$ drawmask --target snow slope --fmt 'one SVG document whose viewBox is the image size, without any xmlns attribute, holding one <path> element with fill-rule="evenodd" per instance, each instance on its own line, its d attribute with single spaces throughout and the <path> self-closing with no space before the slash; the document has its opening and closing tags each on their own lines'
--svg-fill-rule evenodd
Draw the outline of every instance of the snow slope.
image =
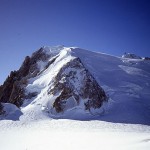
<svg viewBox="0 0 150 150">
<path fill-rule="evenodd" d="M 110 150 L 149 150 L 150 144 L 150 126 L 138 125 L 109 123 L 100 121 L 84 121 L 62 120 L 49 120 L 45 119 L 40 121 L 24 122 L 0 121 L 0 148 L 3 150 L 47 150 L 52 149 L 59 150 L 57 149 L 68 150 L 89 150 L 93 149 Z"/>
<path fill-rule="evenodd" d="M 102 116 L 97 118 L 98 119 L 106 121 L 115 122 L 133 123 L 146 124 L 150 125 L 150 69 L 150 61 L 145 61 L 141 59 L 135 59 L 121 58 L 100 53 L 93 52 L 77 48 L 73 49 L 74 55 L 79 57 L 83 63 L 96 79 L 99 84 L 103 87 L 105 91 L 109 96 L 110 98 L 106 109 L 105 107 L 105 112 Z"/>
</svg>

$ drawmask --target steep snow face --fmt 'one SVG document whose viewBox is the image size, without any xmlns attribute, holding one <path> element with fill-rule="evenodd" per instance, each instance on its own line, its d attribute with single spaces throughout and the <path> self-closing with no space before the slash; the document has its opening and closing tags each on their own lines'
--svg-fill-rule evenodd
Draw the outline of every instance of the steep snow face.
<svg viewBox="0 0 150 150">
<path fill-rule="evenodd" d="M 79 57 L 85 66 L 92 74 L 105 91 L 109 96 L 107 107 L 105 107 L 103 115 L 97 119 L 114 122 L 136 123 L 145 124 L 150 124 L 150 87 L 150 61 L 147 60 L 126 58 L 120 58 L 112 56 L 106 54 L 98 53 L 76 48 L 77 49 L 72 49 L 73 55 Z"/>
</svg>

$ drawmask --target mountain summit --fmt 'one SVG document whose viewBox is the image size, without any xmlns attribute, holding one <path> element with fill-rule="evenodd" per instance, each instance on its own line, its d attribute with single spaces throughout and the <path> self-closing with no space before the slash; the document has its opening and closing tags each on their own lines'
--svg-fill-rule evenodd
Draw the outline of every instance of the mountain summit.
<svg viewBox="0 0 150 150">
<path fill-rule="evenodd" d="M 0 101 L 4 103 L 11 103 L 15 105 L 20 108 L 21 107 L 24 109 L 30 108 L 24 113 L 29 113 L 33 112 L 38 113 L 44 113 L 50 116 L 57 117 L 72 117 L 78 118 L 78 115 L 86 114 L 86 113 L 90 114 L 97 113 L 104 101 L 106 101 L 107 97 L 104 91 L 97 82 L 92 75 L 84 65 L 79 57 L 75 56 L 75 48 L 69 48 L 61 46 L 57 46 L 55 47 L 43 47 L 34 53 L 33 53 L 31 57 L 27 56 L 19 70 L 11 72 L 10 74 L 4 83 L 0 88 Z M 31 116 L 34 118 L 37 116 Z"/>
<path fill-rule="evenodd" d="M 45 46 L 33 53 L 31 57 L 27 55 L 22 65 L 18 71 L 12 71 L 2 86 L 0 86 L 1 118 L 8 119 L 15 115 L 15 119 L 26 120 L 31 120 L 47 118 L 65 118 L 86 120 L 87 119 L 95 119 L 114 122 L 150 124 L 150 103 L 149 99 L 150 95 L 150 61 L 139 57 L 134 58 L 130 57 L 117 57 L 106 54 L 93 52 L 75 47 L 66 47 L 62 46 L 48 47 Z"/>
</svg>

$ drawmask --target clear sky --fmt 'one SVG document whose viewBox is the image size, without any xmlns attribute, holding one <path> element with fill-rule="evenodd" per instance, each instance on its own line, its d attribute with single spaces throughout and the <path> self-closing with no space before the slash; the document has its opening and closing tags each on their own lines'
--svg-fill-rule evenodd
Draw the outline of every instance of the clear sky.
<svg viewBox="0 0 150 150">
<path fill-rule="evenodd" d="M 14 70 L 19 68 L 26 55 L 29 55 L 40 47 L 45 45 L 52 46 L 58 45 L 75 46 L 94 51 L 98 51 L 110 54 L 121 56 L 125 52 L 130 52 L 142 56 L 150 56 L 150 0 L 0 0 L 0 84 L 2 84 L 4 80 L 8 75 L 11 70 Z"/>
</svg>

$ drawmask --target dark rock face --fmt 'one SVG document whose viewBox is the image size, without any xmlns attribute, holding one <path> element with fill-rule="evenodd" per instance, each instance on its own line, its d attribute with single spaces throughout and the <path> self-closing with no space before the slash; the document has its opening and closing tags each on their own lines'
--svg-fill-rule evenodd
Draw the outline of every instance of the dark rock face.
<svg viewBox="0 0 150 150">
<path fill-rule="evenodd" d="M 101 87 L 100 87 L 96 81 L 89 72 L 89 71 L 85 69 L 79 58 L 75 58 L 75 59 L 69 62 L 64 66 L 61 69 L 57 75 L 54 82 L 54 88 L 50 89 L 47 93 L 55 95 L 60 92 L 61 93 L 55 100 L 53 104 L 53 106 L 58 113 L 63 111 L 66 109 L 66 105 L 67 101 L 71 98 L 75 100 L 77 105 L 79 105 L 80 102 L 84 100 L 84 106 L 85 110 L 89 110 L 92 108 L 97 109 L 95 108 L 100 108 L 104 100 L 105 102 L 107 98 L 107 97 L 105 94 L 105 93 Z M 79 82 L 79 86 L 78 84 Z"/>
<path fill-rule="evenodd" d="M 31 57 L 27 56 L 26 57 L 22 65 L 18 71 L 12 71 L 5 81 L 3 85 L 0 86 L 0 102 L 6 103 L 10 103 L 14 104 L 18 107 L 20 107 L 22 104 L 23 100 L 25 97 L 25 92 L 24 88 L 26 87 L 28 81 L 27 80 L 32 77 L 35 77 L 40 71 L 37 65 L 38 60 L 39 61 L 43 61 L 47 60 L 48 57 L 49 56 L 44 53 L 43 48 L 40 48 L 39 50 L 34 53 L 33 53 Z M 34 94 L 30 93 L 30 98 L 32 94 L 33 95 Z M 34 95 L 35 97 L 35 94 Z"/>
<path fill-rule="evenodd" d="M 40 48 L 39 50 L 33 53 L 31 57 L 27 56 L 26 57 L 23 63 L 18 72 L 20 73 L 18 74 L 22 77 L 26 77 L 28 78 L 35 77 L 39 72 L 40 71 L 37 65 L 37 62 L 40 61 L 45 61 L 47 60 L 49 56 L 43 51 L 43 48 Z"/>
<path fill-rule="evenodd" d="M 10 77 L 9 75 L 4 83 L 1 87 L 0 92 L 0 101 L 6 103 L 6 102 L 10 102 L 9 99 L 11 95 L 12 91 L 14 87 L 14 83 L 18 80 L 18 74 L 17 76 L 18 72 L 17 71 L 13 71 L 10 73 Z"/>
<path fill-rule="evenodd" d="M 0 115 L 3 114 L 3 107 L 1 103 L 0 104 Z"/>
<path fill-rule="evenodd" d="M 144 57 L 144 60 L 150 60 L 150 57 Z"/>
</svg>

